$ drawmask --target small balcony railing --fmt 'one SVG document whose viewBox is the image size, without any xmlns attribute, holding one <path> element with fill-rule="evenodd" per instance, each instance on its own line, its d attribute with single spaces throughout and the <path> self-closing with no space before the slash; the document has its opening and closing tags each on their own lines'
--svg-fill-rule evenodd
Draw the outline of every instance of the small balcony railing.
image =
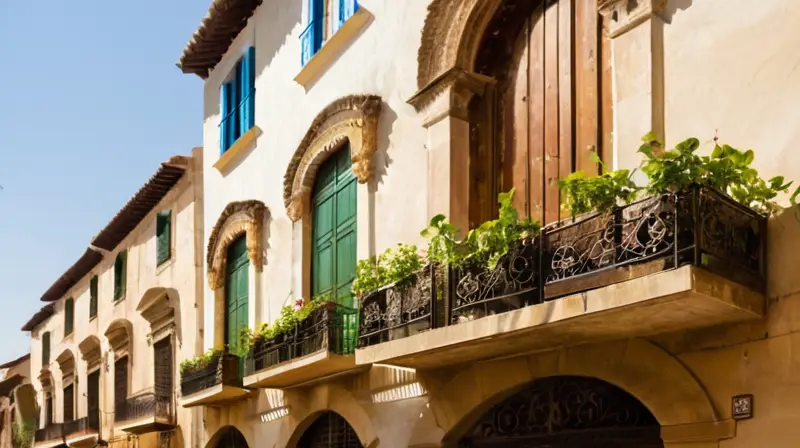
<svg viewBox="0 0 800 448">
<path fill-rule="evenodd" d="M 115 404 L 115 422 L 125 422 L 137 420 L 149 417 L 161 420 L 169 421 L 173 419 L 174 413 L 172 396 L 165 394 L 161 394 L 157 393 L 152 390 L 148 390 L 136 394 L 120 402 Z"/>
<path fill-rule="evenodd" d="M 521 241 L 491 269 L 483 265 L 432 267 L 422 271 L 405 287 L 390 286 L 362 297 L 360 305 L 359 347 L 365 347 L 412 335 L 428 329 L 457 324 L 513 310 L 635 278 L 688 265 L 696 266 L 762 293 L 765 288 L 766 218 L 714 189 L 698 187 L 682 193 L 651 197 L 604 213 L 594 213 L 547 227 L 534 239 Z"/>
<path fill-rule="evenodd" d="M 43 442 L 61 439 L 65 438 L 64 437 L 64 427 L 63 423 L 51 423 L 42 428 L 35 430 L 35 442 Z"/>
<path fill-rule="evenodd" d="M 250 375 L 254 373 L 300 357 L 326 350 L 331 353 L 342 355 L 353 354 L 356 345 L 358 328 L 357 319 L 358 310 L 333 303 L 329 303 L 313 311 L 291 331 L 280 335 L 272 339 L 256 341 L 247 357 L 245 367 L 245 375 Z"/>
<path fill-rule="evenodd" d="M 242 379 L 239 373 L 240 358 L 230 353 L 220 352 L 204 367 L 198 370 L 181 374 L 181 395 L 185 397 L 207 390 L 220 385 L 242 388 Z"/>
<path fill-rule="evenodd" d="M 63 435 L 68 438 L 74 435 L 94 433 L 98 433 L 100 428 L 100 415 L 98 410 L 90 410 L 87 416 L 85 417 L 63 423 Z"/>
</svg>

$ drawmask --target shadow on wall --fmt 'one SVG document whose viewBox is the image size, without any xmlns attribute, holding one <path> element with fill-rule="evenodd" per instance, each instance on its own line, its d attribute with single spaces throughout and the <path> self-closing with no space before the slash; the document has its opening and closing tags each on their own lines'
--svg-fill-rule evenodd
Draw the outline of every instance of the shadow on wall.
<svg viewBox="0 0 800 448">
<path fill-rule="evenodd" d="M 376 200 L 375 196 L 378 189 L 378 185 L 383 183 L 384 176 L 388 173 L 388 169 L 392 162 L 392 160 L 388 152 L 391 143 L 390 137 L 394 131 L 394 126 L 398 116 L 388 103 L 384 101 L 381 107 L 381 113 L 378 126 L 378 134 L 377 151 L 374 157 L 374 172 L 373 177 L 369 184 L 368 208 L 369 212 L 369 230 L 368 253 L 370 257 L 376 255 Z"/>
<path fill-rule="evenodd" d="M 660 15 L 663 21 L 668 24 L 671 24 L 674 16 L 678 10 L 684 11 L 691 7 L 694 0 L 670 0 L 667 5 L 664 11 Z"/>
<path fill-rule="evenodd" d="M 20 386 L 14 390 L 14 397 L 18 414 L 22 420 L 34 419 L 38 417 L 39 412 L 37 407 L 36 394 L 34 387 L 28 383 Z"/>
</svg>

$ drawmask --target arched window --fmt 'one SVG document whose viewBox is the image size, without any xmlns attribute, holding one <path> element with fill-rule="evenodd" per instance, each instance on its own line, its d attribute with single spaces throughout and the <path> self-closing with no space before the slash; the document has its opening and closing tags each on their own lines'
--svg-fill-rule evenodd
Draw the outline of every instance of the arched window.
<svg viewBox="0 0 800 448">
<path fill-rule="evenodd" d="M 306 430 L 301 437 L 297 444 L 297 448 L 360 448 L 363 446 L 351 425 L 341 416 L 334 412 L 328 411 L 319 416 Z"/>
<path fill-rule="evenodd" d="M 470 136 L 470 226 L 474 227 L 495 216 L 497 210 L 496 199 L 499 192 L 515 189 L 514 203 L 520 214 L 548 224 L 560 218 L 560 196 L 554 181 L 580 169 L 589 175 L 599 173 L 594 153 L 606 161 L 611 157 L 611 94 L 608 41 L 600 30 L 596 0 L 504 0 L 489 23 L 481 40 L 473 70 L 495 80 L 481 96 L 475 96 L 469 106 Z"/>
</svg>

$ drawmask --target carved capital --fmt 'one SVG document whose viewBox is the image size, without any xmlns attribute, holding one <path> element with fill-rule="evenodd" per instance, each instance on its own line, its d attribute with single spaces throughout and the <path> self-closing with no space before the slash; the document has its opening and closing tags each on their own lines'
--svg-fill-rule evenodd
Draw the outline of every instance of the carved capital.
<svg viewBox="0 0 800 448">
<path fill-rule="evenodd" d="M 263 222 L 268 216 L 268 211 L 266 207 L 261 201 L 250 200 L 229 203 L 221 214 L 210 235 L 207 251 L 207 275 L 210 288 L 214 290 L 223 287 L 224 283 L 228 246 L 241 236 L 246 235 L 248 257 L 258 273 L 263 270 L 263 255 L 262 226 Z"/>
<path fill-rule="evenodd" d="M 427 127 L 439 121 L 444 117 L 451 116 L 468 121 L 468 109 L 471 99 L 476 95 L 483 95 L 488 85 L 493 85 L 496 81 L 490 77 L 458 68 L 453 68 L 437 78 L 407 101 L 418 111 L 424 111 L 426 115 L 425 126 Z"/>
<path fill-rule="evenodd" d="M 600 0 L 598 3 L 598 10 L 605 18 L 606 30 L 610 38 L 617 37 L 634 28 L 665 9 L 668 0 Z"/>
<path fill-rule="evenodd" d="M 299 220 L 307 210 L 309 198 L 319 166 L 347 140 L 350 144 L 353 172 L 360 184 L 368 183 L 372 178 L 374 171 L 373 157 L 377 151 L 378 126 L 382 103 L 380 97 L 372 95 L 354 95 L 337 100 L 325 108 L 314 120 L 291 160 L 284 178 L 284 200 L 289 218 L 293 221 Z"/>
</svg>

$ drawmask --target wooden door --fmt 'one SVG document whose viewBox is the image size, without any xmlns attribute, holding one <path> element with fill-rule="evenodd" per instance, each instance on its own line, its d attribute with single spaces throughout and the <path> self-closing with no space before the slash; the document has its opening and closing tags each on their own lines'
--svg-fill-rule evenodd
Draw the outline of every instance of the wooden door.
<svg viewBox="0 0 800 448">
<path fill-rule="evenodd" d="M 98 369 L 91 373 L 87 377 L 87 407 L 90 414 L 98 412 L 99 408 L 99 396 L 100 388 L 99 384 L 100 376 L 100 370 Z"/>
<path fill-rule="evenodd" d="M 350 156 L 350 148 L 348 144 L 334 155 L 319 169 L 313 195 L 312 230 L 312 297 L 327 295 L 339 304 L 351 308 L 355 307 L 354 299 L 351 288 L 355 273 L 357 240 L 357 208 L 357 183 L 352 171 Z M 343 323 L 342 346 L 336 349 L 349 353 L 354 349 L 355 345 L 357 323 L 354 314 L 337 316 Z"/>
<path fill-rule="evenodd" d="M 114 389 L 115 417 L 123 418 L 125 412 L 125 406 L 129 391 L 128 388 L 128 357 L 126 356 L 117 360 L 114 365 L 115 385 Z"/>
<path fill-rule="evenodd" d="M 54 406 L 52 392 L 48 392 L 46 395 L 45 406 L 46 407 L 45 412 L 45 427 L 52 425 L 54 421 Z"/>
<path fill-rule="evenodd" d="M 471 194 L 477 202 L 477 210 L 471 210 L 471 225 L 475 226 L 495 213 L 497 193 L 515 188 L 514 204 L 521 214 L 548 224 L 559 219 L 561 199 L 555 181 L 579 170 L 591 175 L 600 173 L 593 152 L 607 162 L 611 156 L 611 103 L 609 49 L 608 40 L 601 31 L 596 0 L 505 0 L 488 27 L 476 60 L 476 71 L 497 79 L 497 84 L 471 106 L 472 121 L 476 123 L 471 151 L 473 176 L 480 180 L 473 185 Z M 497 167 L 488 175 L 490 166 Z M 491 175 L 500 179 L 486 180 Z"/>
<path fill-rule="evenodd" d="M 246 236 L 243 236 L 229 246 L 227 256 L 226 297 L 226 345 L 233 350 L 238 349 L 241 330 L 248 327 L 249 287 L 249 263 Z"/>
<path fill-rule="evenodd" d="M 63 389 L 63 422 L 70 422 L 74 420 L 74 384 L 71 384 Z"/>
</svg>

